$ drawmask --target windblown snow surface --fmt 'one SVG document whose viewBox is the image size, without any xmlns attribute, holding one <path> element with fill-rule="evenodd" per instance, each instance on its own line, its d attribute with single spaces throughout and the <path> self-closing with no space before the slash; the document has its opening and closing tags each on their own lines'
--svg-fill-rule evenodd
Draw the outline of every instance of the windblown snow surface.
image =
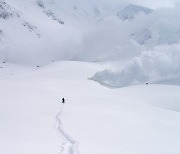
<svg viewBox="0 0 180 154">
<path fill-rule="evenodd" d="M 95 72 L 102 70 L 108 66 L 101 63 L 72 62 L 55 62 L 43 67 L 35 68 L 22 66 L 8 63 L 0 65 L 0 146 L 0 153 L 5 154 L 13 154 L 11 153 L 21 154 L 102 154 L 180 154 L 180 103 L 179 86 L 161 85 L 155 85 L 151 84 L 147 85 L 131 86 L 118 89 L 109 89 L 89 79 Z M 66 102 L 62 109 L 61 98 L 66 97 Z"/>
</svg>

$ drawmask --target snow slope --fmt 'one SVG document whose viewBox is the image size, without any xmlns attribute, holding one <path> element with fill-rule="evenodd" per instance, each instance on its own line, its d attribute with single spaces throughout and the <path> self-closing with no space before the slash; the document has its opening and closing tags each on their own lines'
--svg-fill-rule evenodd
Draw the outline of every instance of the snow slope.
<svg viewBox="0 0 180 154">
<path fill-rule="evenodd" d="M 1 153 L 6 154 L 18 153 L 19 154 L 55 154 L 60 153 L 73 154 L 77 153 L 84 154 L 120 154 L 153 154 L 176 154 L 180 153 L 180 112 L 180 103 L 179 86 L 153 85 L 148 85 L 134 86 L 118 89 L 108 89 L 89 79 L 95 72 L 103 70 L 106 65 L 96 63 L 74 62 L 68 62 L 64 61 L 51 63 L 47 66 L 37 68 L 20 66 L 8 63 L 0 65 L 0 75 L 0 140 L 0 149 Z M 76 141 L 78 145 L 75 150 L 71 150 L 72 145 L 65 141 Z M 62 106 L 61 101 L 62 96 L 66 98 L 66 103 L 61 113 L 60 111 Z"/>
<path fill-rule="evenodd" d="M 55 60 L 71 60 L 94 61 L 120 60 L 128 57 L 139 56 L 140 53 L 146 50 L 151 49 L 158 45 L 162 45 L 178 43 L 179 37 L 179 24 L 176 19 L 179 18 L 179 8 L 156 10 L 153 11 L 147 7 L 135 5 L 134 4 L 126 5 L 122 2 L 111 3 L 111 2 L 72 0 L 31 0 L 27 1 L 17 0 L 18 1 L 10 0 L 0 0 L 0 61 L 5 61 L 29 65 L 43 65 Z M 122 22 L 126 18 L 132 18 L 131 22 Z"/>
<path fill-rule="evenodd" d="M 76 1 L 54 0 L 50 1 L 46 0 L 32 0 L 28 1 L 16 0 L 18 1 L 10 0 L 6 1 L 0 0 L 0 62 L 4 61 L 21 64 L 32 65 L 45 65 L 52 61 L 66 60 L 85 61 L 116 61 L 129 60 L 129 62 L 122 71 L 122 66 L 115 65 L 120 68 L 116 73 L 111 70 L 107 73 L 99 73 L 94 79 L 100 82 L 105 82 L 114 86 L 126 86 L 136 84 L 141 84 L 145 82 L 160 83 L 179 84 L 179 54 L 180 24 L 177 20 L 180 14 L 178 5 L 172 8 L 165 8 L 154 10 L 144 7 L 136 5 L 127 5 L 116 3 L 105 3 L 93 1 Z M 134 19 L 127 22 L 122 20 L 126 19 Z M 136 71 L 137 77 L 132 76 Z M 123 77 L 126 79 L 125 84 Z"/>
<path fill-rule="evenodd" d="M 130 21 L 134 19 L 137 14 L 142 14 L 140 13 L 144 14 L 148 14 L 152 13 L 152 10 L 148 8 L 143 7 L 135 5 L 131 5 L 133 4 L 126 6 L 125 8 L 117 13 L 118 17 L 124 21 L 126 20 Z"/>
</svg>

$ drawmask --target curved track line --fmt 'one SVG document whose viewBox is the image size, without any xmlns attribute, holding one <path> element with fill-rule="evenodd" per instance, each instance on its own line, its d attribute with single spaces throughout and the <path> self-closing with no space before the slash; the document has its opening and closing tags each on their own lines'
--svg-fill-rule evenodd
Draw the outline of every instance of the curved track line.
<svg viewBox="0 0 180 154">
<path fill-rule="evenodd" d="M 63 154 L 67 148 L 68 154 L 79 154 L 78 147 L 78 142 L 71 137 L 65 132 L 63 128 L 63 124 L 61 120 L 61 116 L 63 107 L 63 105 L 60 111 L 56 116 L 56 117 L 58 124 L 57 128 L 61 135 L 63 136 L 64 140 L 63 144 L 61 145 L 61 149 L 60 154 Z"/>
</svg>

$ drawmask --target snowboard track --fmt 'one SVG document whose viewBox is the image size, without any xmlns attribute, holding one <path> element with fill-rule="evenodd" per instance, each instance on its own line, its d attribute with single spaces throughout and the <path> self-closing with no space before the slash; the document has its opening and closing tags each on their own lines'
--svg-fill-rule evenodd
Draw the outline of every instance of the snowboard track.
<svg viewBox="0 0 180 154">
<path fill-rule="evenodd" d="M 60 134 L 63 138 L 64 141 L 63 142 L 61 146 L 60 154 L 64 154 L 64 153 L 67 148 L 68 154 L 79 154 L 78 146 L 78 142 L 75 140 L 67 133 L 66 132 L 63 128 L 63 123 L 61 119 L 62 113 L 62 111 L 63 105 L 60 111 L 56 116 L 57 122 L 58 123 L 57 128 Z"/>
</svg>

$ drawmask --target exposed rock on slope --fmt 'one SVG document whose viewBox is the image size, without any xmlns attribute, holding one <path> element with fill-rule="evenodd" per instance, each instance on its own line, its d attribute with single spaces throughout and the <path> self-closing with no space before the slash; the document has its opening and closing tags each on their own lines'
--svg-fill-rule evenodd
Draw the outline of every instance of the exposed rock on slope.
<svg viewBox="0 0 180 154">
<path fill-rule="evenodd" d="M 118 17 L 124 21 L 126 20 L 130 21 L 135 18 L 136 15 L 140 13 L 147 14 L 151 13 L 153 10 L 145 7 L 134 5 L 131 4 L 131 5 L 126 6 L 125 8 L 117 13 Z"/>
<path fill-rule="evenodd" d="M 11 17 L 13 17 L 14 14 L 16 16 L 19 17 L 19 14 L 14 11 L 15 10 L 11 8 L 6 2 L 2 1 L 0 1 L 0 18 L 7 19 Z"/>
</svg>

